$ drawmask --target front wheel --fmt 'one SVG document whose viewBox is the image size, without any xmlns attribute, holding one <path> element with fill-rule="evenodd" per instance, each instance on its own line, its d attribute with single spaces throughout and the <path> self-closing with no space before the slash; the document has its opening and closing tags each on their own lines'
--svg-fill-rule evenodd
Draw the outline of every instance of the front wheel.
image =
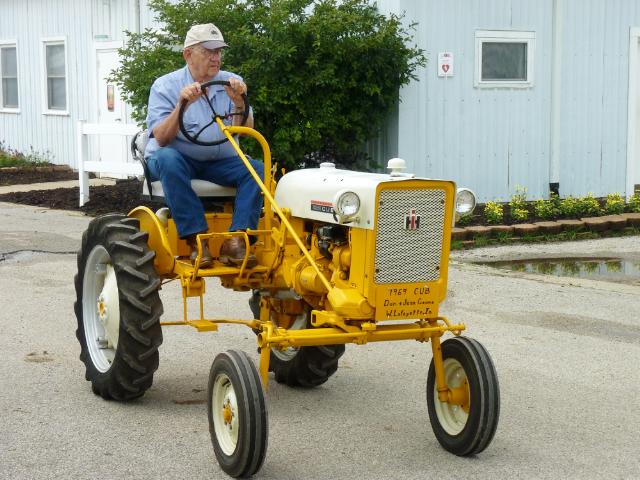
<svg viewBox="0 0 640 480">
<path fill-rule="evenodd" d="M 442 447 L 458 456 L 467 456 L 479 453 L 489 445 L 497 428 L 500 406 L 499 386 L 496 371 L 490 356 L 484 347 L 478 341 L 465 337 L 455 337 L 447 340 L 441 344 L 445 381 L 446 385 L 457 393 L 455 401 L 443 402 L 439 400 L 433 359 L 429 368 L 427 384 L 427 398 L 429 418 L 435 435 Z"/>
<path fill-rule="evenodd" d="M 215 357 L 210 372 L 207 396 L 209 428 L 216 458 L 222 470 L 232 477 L 247 477 L 253 475 L 261 468 L 266 454 L 268 435 L 267 411 L 263 387 L 256 367 L 245 352 L 230 350 Z"/>
</svg>

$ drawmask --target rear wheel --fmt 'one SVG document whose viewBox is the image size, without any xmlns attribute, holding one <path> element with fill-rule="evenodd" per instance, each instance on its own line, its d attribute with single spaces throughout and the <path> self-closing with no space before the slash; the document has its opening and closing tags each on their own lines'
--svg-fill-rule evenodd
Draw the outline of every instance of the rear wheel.
<svg viewBox="0 0 640 480">
<path fill-rule="evenodd" d="M 441 402 L 438 397 L 433 359 L 429 369 L 427 385 L 427 399 L 429 416 L 434 433 L 443 448 L 459 456 L 467 456 L 479 453 L 487 447 L 493 438 L 498 424 L 500 403 L 498 378 L 492 361 L 486 349 L 477 341 L 466 337 L 455 337 L 447 340 L 441 344 L 442 351 L 445 381 L 447 386 L 460 392 L 457 402 Z"/>
<path fill-rule="evenodd" d="M 269 371 L 273 371 L 277 382 L 293 387 L 313 388 L 324 383 L 337 371 L 339 359 L 345 352 L 345 345 L 328 345 L 313 347 L 289 347 L 283 350 L 279 350 L 275 348 L 271 350 Z M 303 314 L 297 315 L 293 323 L 287 328 L 292 329 L 309 328 L 309 307 L 306 303 L 303 308 Z M 258 290 L 254 290 L 248 303 L 255 319 L 260 319 L 260 295 Z"/>
<path fill-rule="evenodd" d="M 89 225 L 83 236 L 81 248 L 78 254 L 78 272 L 75 277 L 76 301 L 74 307 L 78 325 L 76 334 L 81 346 L 80 358 L 85 365 L 85 378 L 91 382 L 93 392 L 106 399 L 127 400 L 139 397 L 150 387 L 159 362 L 158 348 L 162 341 L 162 334 L 159 321 L 162 313 L 162 306 L 158 293 L 160 281 L 153 267 L 154 252 L 147 247 L 148 233 L 139 231 L 139 220 L 114 214 L 96 218 Z"/>
<path fill-rule="evenodd" d="M 339 360 L 345 351 L 345 345 L 327 345 L 304 347 L 289 347 L 283 350 L 279 350 L 275 348 L 271 349 L 270 370 L 274 372 L 275 380 L 279 383 L 294 387 L 313 388 L 324 383 L 337 371 Z M 309 309 L 305 308 L 303 313 L 297 316 L 289 329 L 303 329 L 308 327 Z"/>
<path fill-rule="evenodd" d="M 210 434 L 216 457 L 221 468 L 231 477 L 247 477 L 256 473 L 262 466 L 266 453 L 268 438 L 268 427 L 266 403 L 261 381 L 255 365 L 245 352 L 230 350 L 216 356 L 211 367 L 208 388 L 208 417 Z"/>
</svg>

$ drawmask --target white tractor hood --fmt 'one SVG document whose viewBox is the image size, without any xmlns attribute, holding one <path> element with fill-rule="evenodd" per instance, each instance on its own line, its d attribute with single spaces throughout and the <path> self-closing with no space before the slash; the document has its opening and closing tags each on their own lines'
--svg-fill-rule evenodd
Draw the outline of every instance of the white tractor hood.
<svg viewBox="0 0 640 480">
<path fill-rule="evenodd" d="M 341 193 L 348 191 L 356 193 L 360 199 L 360 209 L 356 219 L 346 225 L 373 230 L 374 226 L 376 203 L 376 189 L 380 183 L 404 181 L 413 179 L 413 175 L 396 172 L 388 174 L 369 173 L 338 169 L 331 163 L 322 163 L 319 168 L 302 169 L 287 173 L 278 182 L 275 194 L 275 200 L 281 208 L 289 209 L 294 217 L 306 218 L 329 223 L 339 223 L 333 212 L 334 202 Z"/>
</svg>

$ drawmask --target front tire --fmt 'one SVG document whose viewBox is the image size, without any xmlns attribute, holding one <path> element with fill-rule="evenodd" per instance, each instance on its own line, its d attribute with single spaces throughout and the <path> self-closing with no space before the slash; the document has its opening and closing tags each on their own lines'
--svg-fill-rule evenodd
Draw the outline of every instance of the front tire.
<svg viewBox="0 0 640 480">
<path fill-rule="evenodd" d="M 142 396 L 151 385 L 159 363 L 158 347 L 162 342 L 160 319 L 163 309 L 158 293 L 160 281 L 153 267 L 154 252 L 147 247 L 148 233 L 139 230 L 139 220 L 113 213 L 93 219 L 83 235 L 81 248 L 77 256 L 78 272 L 75 277 L 76 300 L 74 307 L 78 325 L 76 334 L 81 347 L 80 358 L 85 365 L 85 378 L 92 383 L 92 391 L 106 399 L 129 400 Z"/>
<path fill-rule="evenodd" d="M 266 405 L 263 387 L 255 365 L 245 352 L 230 350 L 215 357 L 210 371 L 207 400 L 209 428 L 216 458 L 222 470 L 232 477 L 247 477 L 256 473 L 261 467 L 265 459 L 268 439 L 268 426 Z"/>
<path fill-rule="evenodd" d="M 482 452 L 490 443 L 495 433 L 499 419 L 500 401 L 498 378 L 491 357 L 483 346 L 475 340 L 465 337 L 456 337 L 447 340 L 441 344 L 444 368 L 445 382 L 449 388 L 464 388 L 467 393 L 465 401 L 460 405 L 439 401 L 433 359 L 429 369 L 426 389 L 429 417 L 434 433 L 442 447 L 458 456 L 468 456 Z"/>
</svg>

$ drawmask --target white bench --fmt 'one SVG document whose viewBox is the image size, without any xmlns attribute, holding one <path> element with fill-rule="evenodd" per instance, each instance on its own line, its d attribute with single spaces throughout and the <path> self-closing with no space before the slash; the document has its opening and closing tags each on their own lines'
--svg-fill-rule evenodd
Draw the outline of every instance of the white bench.
<svg viewBox="0 0 640 480">
<path fill-rule="evenodd" d="M 141 130 L 140 127 L 134 124 L 92 124 L 79 121 L 77 132 L 79 186 L 80 195 L 79 204 L 82 207 L 89 199 L 89 173 L 108 173 L 135 176 L 143 176 L 144 172 L 142 164 L 138 162 L 87 161 L 88 157 L 88 135 L 110 135 L 133 136 Z"/>
</svg>

